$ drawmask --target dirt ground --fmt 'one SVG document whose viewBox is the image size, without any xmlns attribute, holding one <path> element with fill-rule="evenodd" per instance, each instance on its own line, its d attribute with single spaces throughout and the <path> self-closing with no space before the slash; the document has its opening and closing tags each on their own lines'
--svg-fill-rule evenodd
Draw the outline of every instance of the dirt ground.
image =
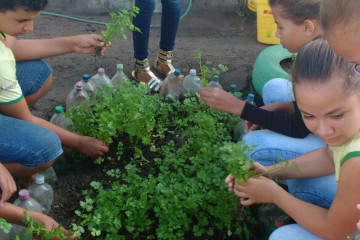
<svg viewBox="0 0 360 240">
<path fill-rule="evenodd" d="M 235 83 L 239 89 L 249 89 L 249 85 L 252 67 L 256 57 L 267 45 L 261 44 L 256 41 L 256 18 L 254 14 L 247 14 L 243 16 L 234 10 L 225 12 L 220 10 L 215 11 L 201 10 L 196 12 L 192 11 L 180 22 L 174 53 L 174 65 L 186 74 L 190 68 L 200 69 L 191 54 L 195 49 L 201 49 L 204 61 L 211 61 L 215 64 L 224 64 L 229 68 L 228 72 L 220 75 L 220 82 L 227 90 L 230 84 Z M 46 60 L 54 69 L 53 75 L 54 81 L 52 88 L 49 93 L 38 102 L 32 110 L 33 114 L 49 120 L 54 111 L 56 105 L 64 105 L 67 94 L 84 73 L 95 74 L 96 70 L 99 65 L 105 68 L 107 74 L 111 77 L 116 72 L 116 63 L 123 63 L 125 73 L 130 77 L 132 54 L 132 39 L 130 34 L 127 40 L 120 39 L 113 41 L 111 47 L 103 58 L 99 60 L 93 55 L 85 55 L 69 54 L 48 59 Z M 67 227 L 74 219 L 74 210 L 78 208 L 81 197 L 81 190 L 89 186 L 89 182 L 98 178 L 102 168 L 89 164 L 75 165 L 66 172 L 58 172 L 59 181 L 55 189 L 54 203 L 50 215 Z M 100 33 L 104 26 L 73 21 L 56 17 L 42 15 L 35 23 L 35 30 L 25 38 L 49 38 L 90 33 Z M 152 28 L 149 46 L 149 58 L 151 62 L 155 59 L 160 35 L 160 28 Z M 109 17 L 105 16 L 76 16 L 98 21 L 105 21 Z M 160 15 L 155 15 L 152 23 L 157 25 L 160 21 Z"/>
</svg>

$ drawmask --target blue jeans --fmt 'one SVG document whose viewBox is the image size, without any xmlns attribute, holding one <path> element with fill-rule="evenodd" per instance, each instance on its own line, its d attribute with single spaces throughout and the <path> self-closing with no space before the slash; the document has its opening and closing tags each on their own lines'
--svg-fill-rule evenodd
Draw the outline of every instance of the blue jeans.
<svg viewBox="0 0 360 240">
<path fill-rule="evenodd" d="M 49 77 L 52 73 L 52 69 L 45 61 L 41 60 L 31 60 L 25 61 L 16 62 L 16 76 L 24 96 L 30 95 L 39 91 Z"/>
<path fill-rule="evenodd" d="M 133 24 L 141 30 L 141 33 L 133 31 L 133 35 L 134 57 L 139 60 L 143 60 L 148 57 L 148 46 L 150 31 L 151 20 L 155 7 L 156 0 L 136 0 L 135 5 L 140 8 L 140 13 L 135 17 L 133 19 Z M 182 4 L 182 0 L 162 0 L 161 32 L 160 45 L 160 49 L 167 51 L 173 51 L 175 44 L 175 40 L 180 18 Z"/>
<path fill-rule="evenodd" d="M 283 226 L 277 229 L 270 235 L 269 240 L 322 240 L 322 239 L 312 234 L 297 224 L 291 224 Z"/>
<path fill-rule="evenodd" d="M 55 159 L 57 157 L 63 152 L 59 137 L 53 132 L 40 126 L 14 118 L 5 116 L 0 113 L 0 127 L 1 131 L 0 138 L 0 163 L 15 162 L 27 167 L 31 167 L 40 166 Z"/>
<path fill-rule="evenodd" d="M 256 145 L 247 155 L 253 160 L 259 162 L 264 165 L 272 165 L 277 163 L 280 161 L 289 160 L 296 157 L 316 149 L 325 147 L 326 145 L 321 139 L 311 133 L 306 138 L 293 138 L 267 130 L 258 130 L 247 133 L 243 138 L 243 139 L 248 146 Z M 308 179 L 287 180 L 282 182 L 288 185 L 289 193 L 302 200 L 327 209 L 329 208 L 336 194 L 337 186 L 334 174 L 332 175 Z M 263 99 L 265 104 L 284 101 L 293 101 L 294 99 L 291 81 L 284 79 L 272 79 L 265 84 L 263 88 Z"/>
</svg>

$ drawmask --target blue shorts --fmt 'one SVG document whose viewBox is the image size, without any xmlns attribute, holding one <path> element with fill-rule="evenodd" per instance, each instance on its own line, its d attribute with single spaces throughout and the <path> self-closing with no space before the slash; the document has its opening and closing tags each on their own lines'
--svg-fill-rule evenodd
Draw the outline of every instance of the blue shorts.
<svg viewBox="0 0 360 240">
<path fill-rule="evenodd" d="M 26 167 L 33 167 L 42 165 L 55 159 L 63 152 L 60 139 L 54 132 L 42 127 L 28 122 L 0 114 L 0 127 L 1 131 L 0 136 L 0 163 L 16 162 Z"/>
<path fill-rule="evenodd" d="M 24 96 L 30 95 L 40 90 L 46 81 L 52 73 L 52 69 L 45 61 L 41 60 L 30 60 L 28 61 L 24 61 L 16 62 L 16 76 L 21 87 Z"/>
</svg>

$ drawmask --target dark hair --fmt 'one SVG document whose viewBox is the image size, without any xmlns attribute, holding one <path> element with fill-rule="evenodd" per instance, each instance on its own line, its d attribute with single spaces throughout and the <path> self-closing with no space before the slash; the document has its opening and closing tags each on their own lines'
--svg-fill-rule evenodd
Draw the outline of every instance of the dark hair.
<svg viewBox="0 0 360 240">
<path fill-rule="evenodd" d="M 321 4 L 320 17 L 321 15 L 321 22 L 324 32 L 330 31 L 335 25 L 342 23 L 348 23 L 351 19 L 360 20 L 360 0 L 323 0 Z"/>
<path fill-rule="evenodd" d="M 19 7 L 23 8 L 26 11 L 39 11 L 44 10 L 48 2 L 48 0 L 0 0 L 0 12 L 4 12 L 8 10 L 15 10 Z"/>
<path fill-rule="evenodd" d="M 319 38 L 303 46 L 297 56 L 292 69 L 292 81 L 295 89 L 297 85 L 307 82 L 310 83 L 320 84 L 328 82 L 333 75 L 336 74 L 340 77 L 339 81 L 343 81 L 343 88 L 346 93 L 355 92 L 359 92 L 360 88 L 360 77 L 355 73 L 354 69 L 355 65 L 344 59 L 334 53 L 325 39 Z"/>
<path fill-rule="evenodd" d="M 321 0 L 269 0 L 269 5 L 272 7 L 278 5 L 282 6 L 283 10 L 283 15 L 282 17 L 286 19 L 291 19 L 295 24 L 299 25 L 303 23 L 306 19 L 320 20 L 320 6 Z"/>
</svg>

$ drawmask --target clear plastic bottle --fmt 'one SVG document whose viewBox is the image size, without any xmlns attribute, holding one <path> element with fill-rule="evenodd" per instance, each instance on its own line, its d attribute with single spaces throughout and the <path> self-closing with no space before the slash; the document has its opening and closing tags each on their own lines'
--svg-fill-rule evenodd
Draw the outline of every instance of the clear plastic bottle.
<svg viewBox="0 0 360 240">
<path fill-rule="evenodd" d="M 97 72 L 98 73 L 93 76 L 92 76 L 90 81 L 93 85 L 95 89 L 96 90 L 97 90 L 102 87 L 107 85 L 111 85 L 111 81 L 109 77 L 106 75 L 105 70 L 104 68 L 99 68 Z"/>
<path fill-rule="evenodd" d="M 87 93 L 90 98 L 94 98 L 95 92 L 95 88 L 93 84 L 90 80 L 90 75 L 88 74 L 83 74 L 82 76 L 82 80 L 78 82 L 81 83 L 83 86 L 83 90 Z"/>
<path fill-rule="evenodd" d="M 183 82 L 183 87 L 186 92 L 195 93 L 199 92 L 200 90 L 201 82 L 200 78 L 196 75 L 196 69 L 190 69 L 190 71 L 189 75 L 185 76 Z"/>
<path fill-rule="evenodd" d="M 51 117 L 50 122 L 56 125 L 65 129 L 69 129 L 70 126 L 74 124 L 73 123 L 71 119 L 67 117 L 64 116 L 64 110 L 62 106 L 60 105 L 55 107 L 55 114 Z"/>
<path fill-rule="evenodd" d="M 246 133 L 244 125 L 244 121 L 245 120 L 241 119 L 240 120 L 237 124 L 234 129 L 234 139 L 239 142 Z M 255 106 L 256 106 L 254 99 L 254 94 L 250 93 L 249 93 L 246 98 L 245 102 L 249 103 Z"/>
<path fill-rule="evenodd" d="M 130 83 L 130 81 L 128 77 L 127 77 L 123 71 L 123 64 L 117 64 L 117 70 L 116 74 L 112 77 L 111 82 L 115 88 L 120 88 L 126 86 L 126 84 Z"/>
<path fill-rule="evenodd" d="M 178 98 L 183 91 L 183 75 L 181 75 L 181 71 L 178 69 L 173 70 L 175 71 L 170 71 L 167 77 L 164 79 L 163 84 L 160 90 L 160 96 L 168 96 L 173 99 L 174 99 Z"/>
<path fill-rule="evenodd" d="M 51 208 L 51 205 L 53 201 L 53 189 L 50 185 L 45 182 L 45 177 L 41 174 L 37 174 L 33 183 L 29 185 L 28 189 L 31 197 L 32 197 L 41 205 L 42 211 L 44 214 L 48 214 Z"/>
<path fill-rule="evenodd" d="M 87 99 L 89 99 L 89 97 L 87 93 L 83 90 L 83 85 L 80 83 L 76 83 L 74 88 L 68 95 L 66 101 L 66 108 L 67 112 L 69 110 L 71 106 L 77 105 L 81 105 L 85 104 Z"/>
<path fill-rule="evenodd" d="M 0 239 L 3 240 L 11 240 L 12 239 L 10 233 L 11 235 L 11 232 L 7 233 L 6 233 L 2 230 L 0 228 Z"/>
<path fill-rule="evenodd" d="M 209 87 L 217 87 L 223 89 L 220 83 L 219 82 L 219 77 L 218 75 L 214 75 L 211 80 L 208 84 Z"/>
<path fill-rule="evenodd" d="M 51 167 L 42 172 L 40 174 L 44 176 L 45 182 L 53 186 L 57 183 L 58 179 L 57 175 L 53 167 Z M 57 159 L 55 163 L 59 160 Z M 64 156 L 62 155 L 61 155 L 59 156 Z"/>
<path fill-rule="evenodd" d="M 15 200 L 14 205 L 18 206 L 24 209 L 42 213 L 42 210 L 40 204 L 33 198 L 29 196 L 29 191 L 26 189 L 21 189 L 19 192 L 19 197 Z M 9 236 L 10 234 L 10 239 L 15 239 L 15 237 L 20 235 L 21 231 L 27 231 L 27 228 L 24 227 L 16 224 L 13 224 Z"/>
<path fill-rule="evenodd" d="M 284 211 L 277 206 L 273 204 L 263 204 L 259 206 L 258 211 L 258 218 L 263 234 L 264 234 L 263 239 L 268 239 L 271 233 L 278 227 L 280 227 L 291 222 L 292 220 Z"/>
<path fill-rule="evenodd" d="M 14 205 L 18 206 L 27 210 L 35 211 L 41 213 L 42 213 L 42 209 L 40 205 L 34 198 L 30 197 L 29 192 L 27 189 L 21 189 L 19 192 L 19 197 L 14 201 Z"/>
</svg>

